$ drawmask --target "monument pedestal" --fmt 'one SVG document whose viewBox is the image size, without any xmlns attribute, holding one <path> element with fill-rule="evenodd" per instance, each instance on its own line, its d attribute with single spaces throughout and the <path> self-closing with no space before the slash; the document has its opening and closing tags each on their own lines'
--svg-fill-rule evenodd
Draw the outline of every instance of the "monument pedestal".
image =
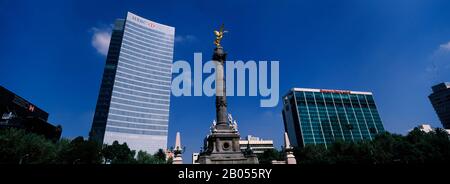
<svg viewBox="0 0 450 184">
<path fill-rule="evenodd" d="M 182 157 L 177 155 L 177 156 L 174 157 L 172 163 L 173 164 L 183 164 L 183 162 Z"/>
<path fill-rule="evenodd" d="M 286 164 L 297 164 L 296 161 L 295 157 L 292 152 L 288 152 L 290 153 L 285 153 L 287 154 L 286 157 Z"/>
<path fill-rule="evenodd" d="M 239 141 L 240 137 L 239 133 L 235 130 L 225 131 L 222 130 L 220 131 L 213 132 L 209 135 L 208 135 L 205 141 L 205 151 L 201 153 L 198 160 L 200 164 L 258 164 L 258 160 L 255 154 L 245 155 L 240 149 Z"/>
</svg>

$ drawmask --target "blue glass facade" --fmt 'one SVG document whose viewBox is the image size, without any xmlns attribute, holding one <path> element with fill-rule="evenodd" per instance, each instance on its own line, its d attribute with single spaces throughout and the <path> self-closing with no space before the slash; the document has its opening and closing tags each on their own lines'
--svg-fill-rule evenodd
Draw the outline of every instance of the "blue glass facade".
<svg viewBox="0 0 450 184">
<path fill-rule="evenodd" d="M 283 97 L 283 117 L 285 129 L 293 145 L 301 148 L 307 144 L 318 144 L 329 145 L 338 140 L 348 141 L 369 140 L 373 139 L 376 134 L 385 131 L 382 123 L 371 92 L 360 92 L 337 90 L 322 90 L 316 89 L 294 88 L 287 95 Z"/>
<path fill-rule="evenodd" d="M 126 142 L 131 149 L 148 151 L 152 153 L 160 149 L 165 149 L 167 145 L 167 140 L 171 85 L 171 71 L 173 58 L 174 36 L 175 28 L 156 23 L 128 12 L 127 20 L 117 20 L 112 36 L 99 97 L 91 133 L 91 137 L 106 144 L 110 144 L 114 141 Z"/>
</svg>

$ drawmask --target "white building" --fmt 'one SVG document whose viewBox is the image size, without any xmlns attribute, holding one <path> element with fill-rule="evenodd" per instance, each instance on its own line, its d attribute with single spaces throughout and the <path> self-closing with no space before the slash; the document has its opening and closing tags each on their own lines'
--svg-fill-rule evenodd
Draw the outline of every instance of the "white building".
<svg viewBox="0 0 450 184">
<path fill-rule="evenodd" d="M 434 130 L 433 129 L 431 126 L 432 125 L 425 124 L 421 124 L 423 125 L 420 125 L 416 128 L 420 128 L 418 129 L 424 132 L 427 133 L 428 133 Z"/>
<path fill-rule="evenodd" d="M 418 129 L 424 132 L 427 133 L 434 131 L 434 128 L 430 127 L 432 126 L 428 124 L 422 124 L 420 125 L 416 128 L 420 128 Z M 446 130 L 449 135 L 450 133 L 450 129 L 445 129 L 445 132 Z"/>
<path fill-rule="evenodd" d="M 255 137 L 251 135 L 248 135 L 246 139 L 241 139 L 239 142 L 241 151 L 246 151 L 248 144 L 255 154 L 260 154 L 264 153 L 264 151 L 272 149 L 274 149 L 273 142 L 273 140 L 264 140 L 258 137 Z"/>
</svg>

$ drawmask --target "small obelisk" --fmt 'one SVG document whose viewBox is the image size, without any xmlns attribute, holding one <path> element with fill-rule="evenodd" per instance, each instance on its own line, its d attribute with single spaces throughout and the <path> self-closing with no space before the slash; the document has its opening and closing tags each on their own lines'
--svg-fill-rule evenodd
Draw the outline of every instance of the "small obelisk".
<svg viewBox="0 0 450 184">
<path fill-rule="evenodd" d="M 286 164 L 296 164 L 296 160 L 294 155 L 293 154 L 293 148 L 291 146 L 288 135 L 285 131 L 284 135 L 285 149 Z"/>
<path fill-rule="evenodd" d="M 181 145 L 180 132 L 177 132 L 176 134 L 175 147 L 173 151 L 174 156 L 173 160 L 173 164 L 183 164 L 182 157 L 182 149 Z"/>
</svg>

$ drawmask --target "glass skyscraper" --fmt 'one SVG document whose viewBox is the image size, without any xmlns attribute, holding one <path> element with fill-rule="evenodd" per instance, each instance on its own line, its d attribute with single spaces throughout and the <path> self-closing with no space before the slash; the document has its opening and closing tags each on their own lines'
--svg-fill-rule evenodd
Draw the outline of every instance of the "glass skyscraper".
<svg viewBox="0 0 450 184">
<path fill-rule="evenodd" d="M 385 132 L 371 92 L 363 92 L 340 90 L 310 89 L 303 88 L 293 88 L 283 98 L 283 116 L 284 126 L 287 133 L 292 144 L 297 147 L 303 147 L 308 144 L 321 144 L 327 146 L 338 140 L 347 141 L 372 140 L 377 133 Z"/>
<path fill-rule="evenodd" d="M 429 98 L 442 124 L 445 129 L 450 129 L 450 83 L 448 82 L 444 82 L 446 83 L 441 83 L 434 86 L 432 88 L 433 93 L 429 95 Z"/>
<path fill-rule="evenodd" d="M 143 18 L 128 12 L 126 19 L 120 19 L 116 20 L 111 39 L 96 107 L 96 109 L 90 134 L 90 138 L 104 144 L 110 144 L 116 140 L 120 143 L 126 142 L 132 150 L 141 150 L 153 153 L 159 149 L 166 149 L 167 141 L 171 85 L 171 72 L 173 57 L 174 39 L 175 29 Z"/>
</svg>

